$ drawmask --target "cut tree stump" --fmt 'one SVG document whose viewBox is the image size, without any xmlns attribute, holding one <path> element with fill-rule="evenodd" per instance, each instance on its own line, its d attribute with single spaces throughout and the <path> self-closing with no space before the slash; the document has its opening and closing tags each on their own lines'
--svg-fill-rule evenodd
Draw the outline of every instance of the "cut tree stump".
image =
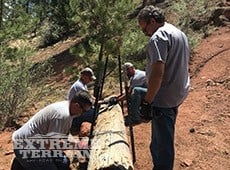
<svg viewBox="0 0 230 170">
<path fill-rule="evenodd" d="M 88 165 L 88 170 L 126 170 L 134 170 L 133 166 L 131 153 L 129 145 L 125 126 L 122 112 L 121 108 L 119 104 L 118 104 L 110 108 L 104 112 L 100 113 L 97 119 L 93 134 L 94 136 L 92 140 L 91 145 L 90 157 Z"/>
</svg>

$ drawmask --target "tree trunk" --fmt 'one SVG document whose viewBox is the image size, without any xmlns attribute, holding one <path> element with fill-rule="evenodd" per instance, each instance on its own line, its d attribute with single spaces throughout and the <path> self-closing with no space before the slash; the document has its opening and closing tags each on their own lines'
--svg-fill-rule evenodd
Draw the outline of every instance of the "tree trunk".
<svg viewBox="0 0 230 170">
<path fill-rule="evenodd" d="M 118 104 L 111 108 L 107 110 L 108 111 L 103 112 L 98 116 L 94 130 L 94 136 L 92 140 L 89 163 L 88 166 L 88 170 L 99 170 L 103 169 L 114 170 L 114 169 L 119 170 L 134 170 L 133 165 L 127 135 L 121 108 Z"/>
<path fill-rule="evenodd" d="M 3 0 L 0 0 L 0 31 L 2 28 L 3 14 Z"/>
</svg>

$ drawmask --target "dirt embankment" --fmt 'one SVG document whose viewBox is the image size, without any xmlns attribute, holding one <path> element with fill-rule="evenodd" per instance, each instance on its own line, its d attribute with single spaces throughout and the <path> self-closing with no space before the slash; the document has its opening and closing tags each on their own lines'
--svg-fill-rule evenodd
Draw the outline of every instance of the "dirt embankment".
<svg viewBox="0 0 230 170">
<path fill-rule="evenodd" d="M 230 123 L 229 125 L 230 117 L 230 90 L 230 27 L 224 27 L 223 28 L 219 28 L 209 37 L 201 42 L 195 51 L 190 65 L 191 81 L 191 90 L 189 96 L 180 108 L 176 126 L 175 147 L 176 151 L 176 155 L 174 170 L 180 170 L 184 169 L 189 170 L 225 170 L 230 169 Z M 137 160 L 136 169 L 141 170 L 149 170 L 152 166 L 149 148 L 151 128 L 150 124 L 144 124 L 134 128 L 135 132 L 135 137 Z"/>
<path fill-rule="evenodd" d="M 230 98 L 229 94 L 230 86 L 229 82 L 230 78 L 230 27 L 222 27 L 224 28 L 219 28 L 210 36 L 202 41 L 192 57 L 190 68 L 192 78 L 191 81 L 191 92 L 186 100 L 180 108 L 176 126 L 175 147 L 176 151 L 176 155 L 174 170 L 225 170 L 230 169 L 230 123 L 230 106 L 229 108 Z M 141 124 L 141 125 L 134 127 L 136 152 L 137 161 L 135 165 L 136 170 L 148 170 L 152 168 L 151 156 L 149 151 L 150 135 L 150 124 Z M 0 170 L 9 170 L 11 161 L 13 157 L 11 137 L 12 131 L 5 131 L 0 134 Z"/>
</svg>

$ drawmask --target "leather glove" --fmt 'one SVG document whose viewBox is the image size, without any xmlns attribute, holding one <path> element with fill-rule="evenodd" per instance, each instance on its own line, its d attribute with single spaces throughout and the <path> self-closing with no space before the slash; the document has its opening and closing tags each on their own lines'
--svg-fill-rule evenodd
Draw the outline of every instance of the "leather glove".
<svg viewBox="0 0 230 170">
<path fill-rule="evenodd" d="M 108 105 L 112 106 L 110 105 L 116 105 L 118 102 L 117 97 L 110 97 L 108 103 Z"/>
<path fill-rule="evenodd" d="M 152 115 L 151 108 L 151 104 L 147 102 L 144 100 L 143 99 L 139 107 L 140 115 L 141 119 L 148 121 L 152 120 L 153 116 Z"/>
<path fill-rule="evenodd" d="M 108 97 L 101 101 L 100 100 L 100 104 L 103 104 L 114 105 L 118 103 L 118 100 L 116 96 L 112 96 L 114 97 Z"/>
</svg>

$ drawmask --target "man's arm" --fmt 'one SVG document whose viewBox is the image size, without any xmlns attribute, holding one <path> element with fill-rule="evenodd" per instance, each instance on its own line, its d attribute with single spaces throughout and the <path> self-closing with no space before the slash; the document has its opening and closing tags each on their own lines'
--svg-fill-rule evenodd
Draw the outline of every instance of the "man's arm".
<svg viewBox="0 0 230 170">
<path fill-rule="evenodd" d="M 126 94 L 125 91 L 122 95 L 116 96 L 118 101 L 122 101 L 126 100 Z M 128 93 L 131 94 L 132 92 L 132 88 L 130 87 L 128 87 Z"/>
<path fill-rule="evenodd" d="M 147 93 L 144 99 L 146 102 L 151 103 L 156 95 L 158 91 L 160 88 L 164 73 L 165 65 L 163 62 L 159 61 L 156 61 L 158 62 L 152 64 L 152 69 L 151 73 L 149 77 L 148 84 Z"/>
</svg>

